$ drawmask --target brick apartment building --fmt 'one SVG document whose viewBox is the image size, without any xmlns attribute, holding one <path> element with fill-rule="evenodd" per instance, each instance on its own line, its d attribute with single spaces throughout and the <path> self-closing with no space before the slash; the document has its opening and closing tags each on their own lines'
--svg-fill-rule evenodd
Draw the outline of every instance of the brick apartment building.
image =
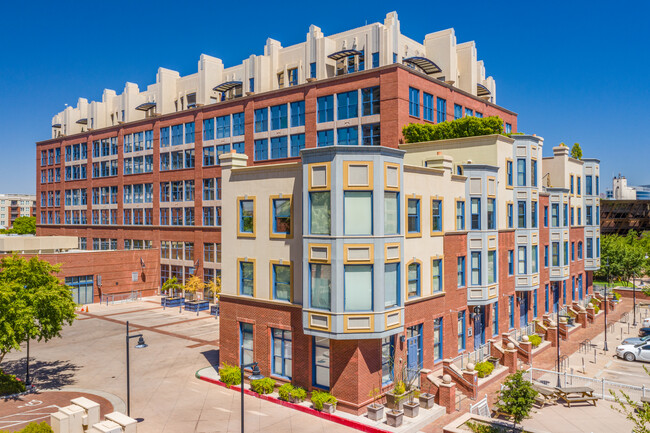
<svg viewBox="0 0 650 433">
<path fill-rule="evenodd" d="M 327 37 L 313 25 L 304 43 L 285 48 L 269 38 L 262 56 L 252 56 L 239 65 L 225 69 L 219 59 L 201 55 L 198 73 L 185 77 L 160 68 L 155 83 L 142 92 L 129 82 L 120 96 L 107 89 L 97 103 L 83 100 L 54 117 L 52 139 L 37 144 L 37 234 L 78 236 L 80 250 L 159 250 L 159 284 L 173 276 L 182 281 L 196 274 L 208 281 L 222 275 L 220 360 L 234 364 L 255 359 L 265 374 L 306 387 L 331 389 L 343 410 L 358 412 L 369 402 L 369 390 L 394 379 L 388 360 L 396 359 L 411 369 L 439 367 L 441 359 L 476 349 L 495 333 L 522 326 L 544 312 L 555 310 L 590 291 L 592 271 L 599 267 L 599 231 L 593 211 L 597 204 L 598 160 L 572 160 L 564 147 L 553 148 L 553 157 L 542 158 L 543 139 L 532 135 L 490 136 L 422 143 L 403 143 L 402 127 L 413 122 L 434 124 L 467 116 L 500 116 L 507 134 L 517 132 L 517 114 L 496 104 L 496 84 L 477 57 L 474 42 L 457 44 L 453 29 L 429 34 L 421 44 L 401 34 L 396 14 L 392 13 L 383 21 Z"/>
</svg>

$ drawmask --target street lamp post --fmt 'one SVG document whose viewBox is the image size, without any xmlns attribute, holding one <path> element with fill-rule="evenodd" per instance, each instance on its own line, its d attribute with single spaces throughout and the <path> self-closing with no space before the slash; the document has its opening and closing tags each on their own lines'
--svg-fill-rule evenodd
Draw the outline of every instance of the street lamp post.
<svg viewBox="0 0 650 433">
<path fill-rule="evenodd" d="M 560 334 L 559 319 L 559 315 L 558 313 L 557 319 L 558 319 L 556 323 L 556 335 L 557 357 L 557 369 L 558 373 L 557 378 L 557 388 L 561 387 L 560 376 Z"/>
<path fill-rule="evenodd" d="M 605 303 L 604 327 L 605 332 L 604 343 L 604 351 L 606 352 L 608 351 L 607 338 L 607 319 L 608 301 L 607 297 L 608 291 L 608 287 L 610 283 L 610 271 L 609 258 L 608 258 L 606 263 L 607 267 L 607 283 L 605 287 L 604 303 Z"/>
<path fill-rule="evenodd" d="M 633 273 L 633 326 L 637 326 L 636 317 L 636 285 L 635 283 L 636 273 L 637 272 Z"/>
<path fill-rule="evenodd" d="M 241 385 L 240 383 L 241 391 L 241 433 L 244 433 L 244 369 L 252 367 L 253 368 L 252 373 L 249 377 L 249 380 L 258 380 L 264 378 L 259 369 L 257 361 L 252 363 L 241 365 L 240 369 L 241 373 Z"/>
<path fill-rule="evenodd" d="M 135 348 L 145 348 L 148 346 L 144 341 L 143 335 L 139 334 L 129 335 L 129 323 L 127 320 L 126 325 L 126 362 L 127 384 L 127 416 L 130 416 L 130 363 L 129 340 L 133 338 L 139 338 Z"/>
<path fill-rule="evenodd" d="M 28 388 L 31 384 L 31 381 L 29 371 L 29 360 L 30 354 L 29 356 L 29 351 L 30 343 L 29 345 L 30 339 L 28 335 L 27 340 L 27 346 L 26 353 L 27 357 L 26 362 L 26 375 L 25 384 Z"/>
</svg>

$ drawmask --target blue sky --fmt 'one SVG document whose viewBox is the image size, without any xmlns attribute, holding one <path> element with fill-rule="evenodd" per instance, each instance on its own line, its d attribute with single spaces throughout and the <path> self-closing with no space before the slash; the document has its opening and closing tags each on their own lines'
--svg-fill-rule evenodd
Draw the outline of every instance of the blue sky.
<svg viewBox="0 0 650 433">
<path fill-rule="evenodd" d="M 110 2 L 9 2 L 2 8 L 6 19 L 0 27 L 0 40 L 4 41 L 0 59 L 0 144 L 3 162 L 0 174 L 0 192 L 35 192 L 36 170 L 35 142 L 49 138 L 51 117 L 67 104 L 75 105 L 78 97 L 98 100 L 105 87 L 121 92 L 126 81 L 137 83 L 141 89 L 154 82 L 158 66 L 177 70 L 183 75 L 195 72 L 201 52 L 221 58 L 227 67 L 239 62 L 251 53 L 261 54 L 267 36 L 280 41 L 285 46 L 304 41 L 310 23 L 318 25 L 326 35 L 373 22 L 382 22 L 387 12 L 397 10 L 403 33 L 419 42 L 429 33 L 454 26 L 458 41 L 476 40 L 479 57 L 485 61 L 487 73 L 496 78 L 498 104 L 519 113 L 519 130 L 545 137 L 545 156 L 560 142 L 581 143 L 585 157 L 601 158 L 602 190 L 611 186 L 611 175 L 621 172 L 628 177 L 630 184 L 650 184 L 650 144 L 646 133 L 650 80 L 647 75 L 650 68 L 650 27 L 645 20 L 650 12 L 650 3 L 642 1 L 620 3 L 621 8 L 609 2 L 580 1 L 548 2 L 384 2 L 325 2 L 322 9 L 307 7 L 308 3 L 280 4 L 272 2 L 123 2 L 118 0 Z"/>
</svg>

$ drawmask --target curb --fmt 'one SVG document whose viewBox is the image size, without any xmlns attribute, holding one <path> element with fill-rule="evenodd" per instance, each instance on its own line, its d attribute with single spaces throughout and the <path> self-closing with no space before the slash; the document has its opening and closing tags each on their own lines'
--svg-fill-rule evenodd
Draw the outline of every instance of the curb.
<svg viewBox="0 0 650 433">
<path fill-rule="evenodd" d="M 0 396 L 0 399 L 7 400 L 12 399 L 29 394 L 38 392 L 38 389 L 33 385 L 31 385 L 27 387 L 26 391 L 19 393 L 7 395 Z"/>
<path fill-rule="evenodd" d="M 250 390 L 244 389 L 244 393 L 251 396 L 286 407 L 296 410 L 333 422 L 367 433 L 387 433 L 389 431 L 337 416 L 337 415 L 325 413 L 314 409 L 277 399 L 278 398 L 258 394 Z M 236 391 L 241 392 L 241 387 L 236 385 L 229 386 L 218 380 L 199 375 L 198 371 L 194 374 L 198 379 Z"/>
</svg>

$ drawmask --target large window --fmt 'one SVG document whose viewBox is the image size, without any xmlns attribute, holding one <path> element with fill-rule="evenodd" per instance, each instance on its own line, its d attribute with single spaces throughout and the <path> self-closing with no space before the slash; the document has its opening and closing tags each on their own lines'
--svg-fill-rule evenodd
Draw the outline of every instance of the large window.
<svg viewBox="0 0 650 433">
<path fill-rule="evenodd" d="M 521 228 L 526 228 L 526 201 L 518 201 L 518 227 Z"/>
<path fill-rule="evenodd" d="M 399 300 L 400 286 L 399 263 L 385 263 L 384 282 L 384 294 L 385 308 L 391 308 L 400 305 Z"/>
<path fill-rule="evenodd" d="M 71 288 L 73 300 L 77 304 L 81 305 L 94 303 L 93 292 L 94 286 L 93 275 L 84 276 L 66 277 L 65 282 L 66 285 Z"/>
<path fill-rule="evenodd" d="M 315 386 L 329 389 L 330 361 L 330 357 L 329 348 L 330 342 L 328 338 L 314 337 L 313 342 L 314 351 L 313 356 L 313 382 Z"/>
<path fill-rule="evenodd" d="M 291 127 L 304 126 L 305 122 L 305 101 L 297 101 L 299 102 L 294 102 L 290 104 Z"/>
<path fill-rule="evenodd" d="M 292 374 L 292 331 L 277 329 L 272 329 L 272 353 L 273 361 L 272 372 L 274 375 L 291 378 Z"/>
<path fill-rule="evenodd" d="M 423 94 L 423 119 L 431 122 L 434 122 L 434 96 L 425 92 Z"/>
<path fill-rule="evenodd" d="M 434 350 L 434 362 L 439 361 L 443 359 L 443 321 L 441 317 L 433 320 L 434 334 L 434 341 L 433 346 Z"/>
<path fill-rule="evenodd" d="M 255 277 L 254 262 L 240 261 L 240 294 L 248 296 L 254 296 L 254 288 L 255 284 L 254 281 Z"/>
<path fill-rule="evenodd" d="M 253 324 L 240 322 L 240 360 L 241 364 L 249 364 L 253 362 L 254 358 L 253 328 Z"/>
<path fill-rule="evenodd" d="M 519 246 L 518 249 L 518 273 L 519 275 L 523 275 L 527 274 L 527 247 L 525 246 Z"/>
<path fill-rule="evenodd" d="M 337 94 L 338 118 L 340 120 L 346 119 L 353 118 L 358 116 L 358 94 L 357 90 L 348 92 L 342 93 Z"/>
<path fill-rule="evenodd" d="M 508 228 L 513 228 L 514 220 L 513 212 L 514 212 L 513 204 L 511 203 L 507 203 L 507 224 Z"/>
<path fill-rule="evenodd" d="M 410 263 L 408 266 L 408 292 L 407 294 L 408 298 L 415 297 L 420 295 L 420 263 Z"/>
<path fill-rule="evenodd" d="M 268 160 L 268 139 L 259 139 L 254 141 L 254 161 Z"/>
<path fill-rule="evenodd" d="M 255 228 L 255 221 L 254 210 L 255 204 L 254 200 L 240 200 L 239 230 L 241 234 L 242 233 L 254 234 Z"/>
<path fill-rule="evenodd" d="M 532 201 L 531 204 L 531 228 L 537 228 L 538 226 L 538 202 L 536 201 Z"/>
<path fill-rule="evenodd" d="M 344 265 L 344 307 L 345 311 L 368 311 L 372 310 L 373 306 L 372 300 L 373 296 L 373 270 L 372 265 Z"/>
<path fill-rule="evenodd" d="M 334 121 L 334 102 L 333 95 L 329 95 L 327 96 L 319 97 L 317 100 L 317 105 L 318 123 Z"/>
<path fill-rule="evenodd" d="M 330 191 L 325 192 L 310 192 L 310 233 L 318 235 L 329 235 L 331 230 L 331 218 Z"/>
<path fill-rule="evenodd" d="M 274 299 L 282 300 L 286 301 L 290 301 L 291 295 L 291 267 L 288 265 L 273 264 L 273 295 Z"/>
<path fill-rule="evenodd" d="M 466 328 L 465 311 L 461 311 L 463 312 L 458 312 L 458 321 L 457 325 L 458 335 L 458 348 L 459 352 L 465 350 L 466 346 L 466 337 L 465 339 L 466 332 Z"/>
<path fill-rule="evenodd" d="M 420 199 L 408 199 L 407 209 L 408 213 L 408 233 L 421 233 L 420 216 Z"/>
<path fill-rule="evenodd" d="M 380 112 L 380 89 L 379 85 L 374 87 L 366 88 L 361 90 L 362 94 L 362 115 L 365 116 L 379 114 Z"/>
<path fill-rule="evenodd" d="M 437 123 L 441 123 L 446 121 L 446 100 L 438 97 L 437 100 Z"/>
<path fill-rule="evenodd" d="M 531 185 L 533 186 L 537 186 L 537 160 L 533 160 L 535 159 L 531 160 Z"/>
<path fill-rule="evenodd" d="M 443 282 L 442 263 L 442 259 L 434 259 L 432 262 L 432 290 L 434 293 L 443 291 Z"/>
<path fill-rule="evenodd" d="M 420 117 L 419 110 L 420 106 L 419 103 L 419 99 L 420 90 L 413 88 L 409 88 L 409 116 Z"/>
<path fill-rule="evenodd" d="M 487 198 L 487 229 L 490 230 L 495 230 L 496 228 L 496 208 L 495 199 L 491 198 Z"/>
<path fill-rule="evenodd" d="M 263 108 L 254 110 L 254 132 L 263 132 L 268 131 L 268 107 Z"/>
<path fill-rule="evenodd" d="M 290 234 L 291 224 L 291 201 L 287 198 L 280 199 L 273 199 L 272 203 L 273 215 L 273 233 L 280 234 Z"/>
<path fill-rule="evenodd" d="M 538 272 L 539 268 L 538 247 L 537 245 L 533 245 L 531 248 L 531 259 L 532 269 L 531 271 L 533 274 Z"/>
<path fill-rule="evenodd" d="M 559 242 L 553 242 L 552 245 L 552 266 L 560 266 L 560 263 Z"/>
<path fill-rule="evenodd" d="M 344 197 L 344 210 L 345 214 L 344 221 L 344 230 L 346 235 L 372 235 L 372 193 L 365 191 L 346 191 Z"/>
<path fill-rule="evenodd" d="M 588 225 L 592 225 L 593 223 L 593 207 L 591 206 L 586 206 L 585 209 L 585 224 Z"/>
<path fill-rule="evenodd" d="M 456 230 L 465 230 L 465 202 L 463 201 L 457 201 L 456 204 Z"/>
<path fill-rule="evenodd" d="M 337 128 L 337 144 L 340 145 L 354 145 L 354 146 L 358 145 L 358 127 L 353 127 Z"/>
<path fill-rule="evenodd" d="M 271 130 L 275 130 L 287 128 L 288 122 L 287 104 L 282 104 L 281 105 L 273 106 L 271 108 Z"/>
<path fill-rule="evenodd" d="M 520 186 L 526 186 L 526 160 L 524 159 L 518 159 L 517 162 L 517 185 Z"/>
<path fill-rule="evenodd" d="M 317 132 L 317 146 L 319 147 L 332 146 L 334 145 L 334 132 L 331 128 L 327 130 L 322 130 Z"/>
<path fill-rule="evenodd" d="M 593 254 L 593 238 L 586 238 L 586 255 L 587 259 L 592 259 L 594 255 Z"/>
<path fill-rule="evenodd" d="M 552 227 L 559 227 L 560 223 L 559 218 L 559 204 L 556 203 L 551 205 L 551 217 Z"/>
<path fill-rule="evenodd" d="M 506 164 L 506 169 L 507 185 L 509 186 L 513 186 L 513 161 L 507 159 Z"/>
<path fill-rule="evenodd" d="M 280 136 L 271 138 L 271 159 L 275 159 L 286 158 L 288 154 L 287 136 Z"/>
<path fill-rule="evenodd" d="M 509 250 L 508 253 L 508 275 L 513 275 L 514 273 L 514 252 L 513 250 Z"/>
<path fill-rule="evenodd" d="M 481 252 L 471 252 L 471 285 L 481 285 Z"/>
<path fill-rule="evenodd" d="M 327 310 L 331 310 L 331 265 L 327 264 L 320 264 L 310 263 L 310 280 L 311 302 L 311 307 Z"/>
<path fill-rule="evenodd" d="M 393 381 L 394 361 L 394 336 L 390 336 L 382 338 L 382 347 L 381 351 L 382 359 L 382 385 L 388 384 Z"/>
<path fill-rule="evenodd" d="M 481 230 L 481 223 L 480 212 L 481 214 L 480 198 L 471 198 L 471 230 Z"/>
<path fill-rule="evenodd" d="M 465 256 L 461 256 L 457 258 L 457 287 L 464 287 L 466 283 L 465 282 L 465 275 L 466 263 Z"/>
<path fill-rule="evenodd" d="M 454 104 L 454 120 L 457 120 L 462 118 L 463 116 L 463 108 L 462 106 L 458 104 Z"/>
<path fill-rule="evenodd" d="M 492 327 L 493 335 L 497 335 L 499 330 L 499 314 L 498 301 L 493 304 L 493 308 Z"/>
<path fill-rule="evenodd" d="M 388 235 L 393 234 L 399 234 L 399 194 L 396 192 L 384 192 L 384 234 Z"/>
<path fill-rule="evenodd" d="M 497 282 L 497 261 L 496 257 L 497 257 L 496 251 L 488 251 L 487 258 L 488 284 L 493 284 Z"/>
<path fill-rule="evenodd" d="M 442 214 L 443 210 L 442 205 L 442 200 L 432 200 L 431 204 L 432 208 L 431 213 L 432 211 L 431 222 L 431 232 L 441 232 L 443 229 L 443 218 Z"/>
</svg>

